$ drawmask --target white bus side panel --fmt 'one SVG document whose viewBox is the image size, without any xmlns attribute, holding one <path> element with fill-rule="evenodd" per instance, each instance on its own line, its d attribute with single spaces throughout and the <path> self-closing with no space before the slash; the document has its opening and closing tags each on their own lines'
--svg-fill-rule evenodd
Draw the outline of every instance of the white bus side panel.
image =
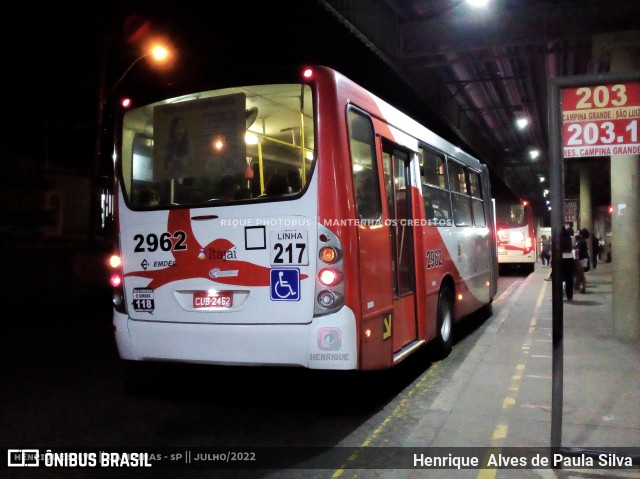
<svg viewBox="0 0 640 479">
<path fill-rule="evenodd" d="M 491 239 L 490 228 L 477 226 L 457 227 L 453 225 L 449 227 L 437 227 L 445 246 L 460 276 L 462 282 L 472 295 L 474 299 L 482 303 L 488 303 L 491 298 L 491 258 L 492 252 L 490 244 Z M 459 159 L 463 160 L 476 170 L 480 171 L 480 163 L 475 159 L 462 152 L 452 151 L 452 147 L 442 139 L 414 121 L 406 118 L 396 110 L 390 107 L 383 101 L 376 102 L 389 126 L 394 140 L 399 144 L 417 152 L 418 148 L 418 140 L 414 137 L 397 128 L 401 124 L 417 135 L 421 135 L 421 140 Z M 411 180 L 414 186 L 420 185 L 420 176 L 419 167 L 414 157 L 412 161 Z M 493 208 L 493 204 L 485 204 L 485 209 Z M 488 210 L 485 216 L 489 218 Z M 458 287 L 464 286 L 458 282 Z"/>
</svg>

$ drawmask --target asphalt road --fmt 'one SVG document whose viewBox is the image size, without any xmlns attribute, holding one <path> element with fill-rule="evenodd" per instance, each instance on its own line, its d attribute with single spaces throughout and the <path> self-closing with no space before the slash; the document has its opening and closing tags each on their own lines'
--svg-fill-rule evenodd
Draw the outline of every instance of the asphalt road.
<svg viewBox="0 0 640 479">
<path fill-rule="evenodd" d="M 374 437 L 382 444 L 391 443 L 414 425 L 416 414 L 435 397 L 474 344 L 488 316 L 486 312 L 469 318 L 456 329 L 456 345 L 450 357 L 437 363 L 431 362 L 428 347 L 390 371 L 365 373 L 333 372 L 283 368 L 253 368 L 194 365 L 150 364 L 131 377 L 117 354 L 110 322 L 110 308 L 104 308 L 105 291 L 100 288 L 78 303 L 86 310 L 66 323 L 45 307 L 29 308 L 10 319 L 30 322 L 34 327 L 23 327 L 2 338 L 0 357 L 1 386 L 0 405 L 0 443 L 10 448 L 95 447 L 254 447 L 302 446 L 326 448 L 338 445 L 359 443 L 363 438 Z M 388 412 L 407 399 L 400 394 L 426 375 L 430 375 L 414 393 L 406 406 L 415 412 L 399 419 L 380 436 L 375 433 Z M 29 477 L 94 477 L 79 469 L 43 470 L 31 470 Z M 191 470 L 189 477 L 243 477 L 236 471 Z M 517 275 L 500 277 L 498 297 L 511 285 L 524 279 Z M 246 477 L 279 477 L 276 471 L 251 471 Z M 91 301 L 99 302 L 99 307 L 91 307 Z M 176 471 L 164 471 L 167 478 Z M 155 471 L 154 477 L 166 477 Z M 316 477 L 311 469 L 308 477 Z"/>
</svg>

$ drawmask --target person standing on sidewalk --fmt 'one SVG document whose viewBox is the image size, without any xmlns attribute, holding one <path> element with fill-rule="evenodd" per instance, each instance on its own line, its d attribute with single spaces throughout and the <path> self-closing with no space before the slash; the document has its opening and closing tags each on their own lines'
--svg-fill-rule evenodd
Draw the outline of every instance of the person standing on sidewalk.
<svg viewBox="0 0 640 479">
<path fill-rule="evenodd" d="M 546 235 L 541 235 L 541 251 L 540 255 L 543 267 L 546 266 L 551 267 L 551 243 L 549 239 L 548 239 Z"/>
<path fill-rule="evenodd" d="M 600 252 L 599 253 L 600 247 L 600 240 L 599 238 L 595 233 L 592 237 L 592 246 L 591 250 L 592 258 L 592 267 L 594 270 L 598 267 L 597 266 L 598 261 Z"/>
<path fill-rule="evenodd" d="M 569 222 L 566 227 L 568 232 L 573 239 L 575 233 L 574 230 L 573 226 L 573 222 Z"/>
<path fill-rule="evenodd" d="M 575 262 L 573 249 L 574 249 L 573 237 L 564 225 L 561 234 L 561 247 L 562 257 L 561 261 L 562 271 L 562 279 L 565 284 L 565 290 L 567 298 L 570 302 L 573 298 L 574 286 Z"/>
<path fill-rule="evenodd" d="M 579 232 L 576 241 L 576 246 L 575 277 L 576 275 L 575 288 L 582 293 L 586 293 L 586 278 L 585 271 L 589 271 L 589 258 L 587 240 L 590 236 L 589 232 L 586 228 L 582 228 Z"/>
</svg>

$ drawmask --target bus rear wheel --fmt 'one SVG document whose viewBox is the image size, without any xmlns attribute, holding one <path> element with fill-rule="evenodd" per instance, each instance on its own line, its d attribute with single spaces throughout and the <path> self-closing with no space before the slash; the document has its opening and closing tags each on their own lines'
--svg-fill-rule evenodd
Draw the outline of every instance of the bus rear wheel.
<svg viewBox="0 0 640 479">
<path fill-rule="evenodd" d="M 435 340 L 435 353 L 436 359 L 443 359 L 449 355 L 453 346 L 453 294 L 451 290 L 448 286 L 443 286 L 439 292 L 437 314 L 437 332 Z"/>
</svg>

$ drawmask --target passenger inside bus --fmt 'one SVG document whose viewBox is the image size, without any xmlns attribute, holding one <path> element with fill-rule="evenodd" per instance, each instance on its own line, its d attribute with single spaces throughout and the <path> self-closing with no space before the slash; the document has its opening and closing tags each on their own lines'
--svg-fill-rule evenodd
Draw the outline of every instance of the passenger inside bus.
<svg viewBox="0 0 640 479">
<path fill-rule="evenodd" d="M 280 173 L 274 173 L 269 179 L 266 186 L 266 194 L 270 196 L 276 196 L 283 195 L 289 192 L 289 187 L 287 178 L 284 174 Z"/>
<path fill-rule="evenodd" d="M 251 189 L 247 187 L 242 187 L 235 191 L 235 193 L 233 199 L 238 200 L 250 199 L 252 195 Z"/>
<path fill-rule="evenodd" d="M 287 176 L 288 185 L 290 193 L 295 193 L 299 192 L 302 188 L 302 183 L 300 175 L 297 170 L 289 170 Z"/>
<path fill-rule="evenodd" d="M 147 207 L 151 207 L 159 205 L 160 199 L 158 194 L 153 188 L 147 187 L 140 191 L 139 196 L 139 202 L 140 206 Z"/>
<path fill-rule="evenodd" d="M 425 213 L 428 220 L 432 220 L 436 219 L 436 215 L 431 200 L 430 200 L 426 197 L 424 197 L 424 201 Z"/>
<path fill-rule="evenodd" d="M 367 170 L 354 173 L 354 177 L 356 186 L 356 205 L 358 213 L 360 219 L 375 219 L 379 218 L 381 209 L 380 202 L 376 195 L 377 191 L 375 183 L 376 179 L 372 172 Z"/>
<path fill-rule="evenodd" d="M 236 193 L 240 186 L 240 185 L 237 179 L 231 175 L 227 174 L 221 178 L 220 187 L 220 199 L 224 201 L 228 201 L 233 200 Z"/>
</svg>

